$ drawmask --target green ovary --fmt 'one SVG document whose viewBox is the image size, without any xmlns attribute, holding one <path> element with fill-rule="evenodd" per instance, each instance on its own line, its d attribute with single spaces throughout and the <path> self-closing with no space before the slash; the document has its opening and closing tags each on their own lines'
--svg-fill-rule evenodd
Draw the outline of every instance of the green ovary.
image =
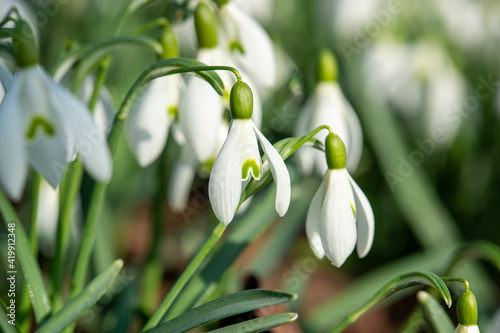
<svg viewBox="0 0 500 333">
<path fill-rule="evenodd" d="M 50 124 L 47 120 L 40 116 L 35 116 L 32 120 L 30 124 L 26 133 L 26 137 L 29 139 L 34 139 L 39 128 L 42 131 L 49 137 L 51 137 L 54 135 L 55 131 L 54 127 Z"/>
<path fill-rule="evenodd" d="M 243 163 L 242 170 L 242 179 L 244 180 L 248 179 L 249 174 L 251 168 L 253 178 L 258 179 L 260 178 L 260 168 L 256 161 L 253 159 L 248 159 Z"/>
</svg>

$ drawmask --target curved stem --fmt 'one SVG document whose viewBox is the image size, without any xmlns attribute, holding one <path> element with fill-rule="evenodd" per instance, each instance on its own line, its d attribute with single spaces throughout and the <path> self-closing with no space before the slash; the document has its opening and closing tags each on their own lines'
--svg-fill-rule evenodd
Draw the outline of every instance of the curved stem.
<svg viewBox="0 0 500 333">
<path fill-rule="evenodd" d="M 214 229 L 209 237 L 176 281 L 156 311 L 144 327 L 142 333 L 156 326 L 160 323 L 165 321 L 164 316 L 176 298 L 208 254 L 216 244 L 221 237 L 227 226 L 220 222 Z"/>
<path fill-rule="evenodd" d="M 160 17 L 155 19 L 148 22 L 135 30 L 134 33 L 135 34 L 139 35 L 158 26 L 167 27 L 169 26 L 169 23 L 167 19 L 163 17 Z"/>
<path fill-rule="evenodd" d="M 441 277 L 442 280 L 446 282 L 448 281 L 451 282 L 456 282 L 463 283 L 465 286 L 465 292 L 468 292 L 469 290 L 469 282 L 466 280 L 462 278 L 452 277 Z"/>
</svg>

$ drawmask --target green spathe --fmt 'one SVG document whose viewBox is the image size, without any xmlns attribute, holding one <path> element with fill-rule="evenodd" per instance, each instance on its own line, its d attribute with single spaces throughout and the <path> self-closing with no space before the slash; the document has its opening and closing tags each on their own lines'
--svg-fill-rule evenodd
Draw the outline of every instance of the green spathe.
<svg viewBox="0 0 500 333">
<path fill-rule="evenodd" d="M 338 73 L 338 67 L 337 62 L 335 57 L 331 51 L 327 49 L 322 49 L 320 52 L 316 69 L 317 82 L 326 82 L 337 81 Z"/>
<path fill-rule="evenodd" d="M 325 152 L 327 163 L 329 169 L 344 169 L 346 165 L 346 153 L 345 146 L 343 142 L 340 137 L 333 133 L 330 133 L 325 140 Z"/>
<path fill-rule="evenodd" d="M 464 326 L 472 326 L 477 325 L 478 312 L 476 299 L 473 293 L 469 291 L 467 291 L 461 295 L 457 303 L 457 316 L 460 324 Z"/>
<path fill-rule="evenodd" d="M 33 32 L 31 28 L 27 22 L 20 19 L 16 24 L 13 33 L 12 40 L 12 44 L 17 65 L 20 67 L 28 67 L 34 65 L 38 63 L 38 51 L 36 46 Z"/>
<path fill-rule="evenodd" d="M 201 2 L 196 8 L 194 14 L 194 18 L 196 33 L 198 41 L 199 48 L 212 48 L 217 46 L 217 21 L 215 15 L 210 7 L 206 3 Z"/>
<path fill-rule="evenodd" d="M 237 81 L 234 85 L 231 90 L 230 97 L 230 105 L 231 115 L 233 119 L 249 119 L 252 117 L 253 109 L 253 94 L 251 88 L 245 83 L 241 81 Z"/>
<path fill-rule="evenodd" d="M 161 56 L 161 60 L 162 59 L 174 58 L 179 56 L 179 52 L 177 40 L 175 34 L 169 25 L 163 27 L 160 33 L 159 41 L 163 48 L 163 52 Z"/>
</svg>

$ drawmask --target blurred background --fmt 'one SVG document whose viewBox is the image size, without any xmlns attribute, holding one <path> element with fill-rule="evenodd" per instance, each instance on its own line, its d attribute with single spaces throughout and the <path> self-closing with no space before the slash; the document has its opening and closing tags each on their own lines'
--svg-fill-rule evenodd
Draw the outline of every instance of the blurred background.
<svg viewBox="0 0 500 333">
<path fill-rule="evenodd" d="M 374 211 L 376 227 L 373 248 L 364 260 L 352 254 L 340 270 L 326 260 L 317 260 L 308 245 L 304 229 L 307 208 L 321 180 L 320 176 L 302 176 L 295 157 L 287 161 L 292 180 L 293 201 L 288 214 L 280 220 L 274 211 L 274 185 L 270 185 L 255 195 L 251 207 L 229 226 L 226 241 L 210 260 L 228 268 L 221 277 L 203 271 L 204 300 L 245 288 L 260 287 L 297 292 L 300 298 L 289 306 L 300 314 L 298 322 L 281 327 L 276 332 L 322 332 L 370 297 L 382 285 L 400 273 L 416 270 L 425 270 L 467 278 L 478 299 L 480 328 L 487 333 L 494 314 L 500 306 L 500 273 L 493 265 L 472 260 L 460 262 L 450 273 L 446 271 L 457 248 L 464 242 L 483 239 L 500 245 L 500 2 L 492 0 L 385 0 L 243 1 L 239 4 L 263 25 L 275 43 L 278 65 L 278 84 L 271 90 L 261 92 L 264 106 L 262 131 L 272 143 L 293 135 L 296 120 L 315 85 L 315 68 L 319 50 L 327 46 L 335 53 L 339 66 L 339 81 L 344 93 L 359 116 L 364 134 L 364 146 L 360 165 L 352 175 L 369 199 Z M 142 169 L 133 158 L 125 142 L 120 143 L 93 260 L 93 270 L 99 272 L 116 258 L 125 258 L 124 284 L 111 299 L 102 300 L 94 307 L 92 320 L 82 320 L 80 326 L 87 332 L 136 332 L 142 319 L 157 303 L 137 304 L 141 289 L 140 273 L 148 259 L 151 241 L 156 238 L 161 248 L 160 269 L 161 287 L 153 297 L 158 303 L 216 222 L 207 198 L 207 179 L 202 174 L 196 179 L 187 210 L 175 214 L 164 204 L 165 219 L 160 234 L 153 226 L 153 200 L 157 187 L 159 166 L 164 168 L 167 179 L 180 148 L 169 138 L 167 159 Z M 118 0 L 16 0 L 37 29 L 43 64 L 49 69 L 68 43 L 89 44 L 109 38 L 122 5 Z M 417 304 L 414 289 L 365 314 L 345 332 L 398 332 Z M 123 33 L 131 33 L 140 25 L 161 15 L 171 19 L 177 32 L 182 56 L 194 57 L 196 42 L 193 29 L 182 19 L 190 14 L 179 2 L 157 0 L 127 20 Z M 142 70 L 157 60 L 151 52 L 132 47 L 114 55 L 106 84 L 116 108 Z M 50 230 L 42 242 L 41 263 L 48 270 L 54 245 Z M 84 186 L 74 236 L 78 238 L 87 198 Z M 152 29 L 150 36 L 156 39 L 158 32 Z M 249 235 L 253 242 L 246 247 Z"/>
</svg>

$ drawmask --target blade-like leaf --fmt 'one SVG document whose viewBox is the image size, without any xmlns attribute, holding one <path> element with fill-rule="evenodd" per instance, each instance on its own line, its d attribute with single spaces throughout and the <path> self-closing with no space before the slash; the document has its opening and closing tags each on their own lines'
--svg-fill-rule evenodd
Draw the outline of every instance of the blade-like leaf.
<svg viewBox="0 0 500 333">
<path fill-rule="evenodd" d="M 41 333 L 60 332 L 80 317 L 83 313 L 94 305 L 103 295 L 107 290 L 123 266 L 123 260 L 116 260 L 109 268 L 94 279 L 89 284 L 81 293 L 64 306 L 61 310 L 56 313 L 39 328 L 38 332 Z"/>
<path fill-rule="evenodd" d="M 442 279 L 434 273 L 428 272 L 412 272 L 410 273 L 402 274 L 388 283 L 383 287 L 371 298 L 364 304 L 347 316 L 344 319 L 329 330 L 330 333 L 341 332 L 348 326 L 354 322 L 364 313 L 373 306 L 379 302 L 397 292 L 406 288 L 421 285 L 428 285 L 436 289 L 444 300 L 446 304 L 450 307 L 452 302 L 450 293 L 446 285 Z"/>
<path fill-rule="evenodd" d="M 19 262 L 26 281 L 37 323 L 43 322 L 51 313 L 51 305 L 43 280 L 41 272 L 36 259 L 31 248 L 29 240 L 17 215 L 14 209 L 2 191 L 0 191 L 0 210 L 4 220 L 7 229 L 11 229 L 8 224 L 15 223 L 15 240 L 16 258 Z M 13 271 L 17 269 L 14 265 Z"/>
<path fill-rule="evenodd" d="M 7 317 L 7 313 L 5 311 L 3 301 L 0 307 L 0 331 L 6 333 L 17 333 L 18 331 L 15 325 L 10 324 L 8 321 L 13 320 L 9 317 Z"/>
<path fill-rule="evenodd" d="M 491 262 L 500 272 L 500 247 L 492 243 L 487 241 L 480 240 L 475 242 L 466 243 L 459 247 L 450 266 L 449 271 L 453 268 L 453 266 L 463 259 L 472 258 L 482 259 Z"/>
<path fill-rule="evenodd" d="M 158 333 L 160 332 L 177 333 L 184 332 L 211 322 L 235 315 L 255 310 L 261 308 L 291 301 L 295 298 L 295 294 L 259 289 L 247 290 L 222 297 L 193 309 L 188 311 L 182 315 L 156 327 L 156 328 L 146 332 Z"/>
<path fill-rule="evenodd" d="M 250 320 L 240 323 L 217 329 L 209 331 L 208 333 L 232 333 L 236 332 L 241 333 L 253 333 L 262 332 L 272 328 L 276 327 L 295 321 L 299 316 L 295 313 L 283 313 Z"/>
<path fill-rule="evenodd" d="M 448 333 L 454 331 L 454 326 L 451 320 L 448 315 L 444 310 L 440 303 L 433 297 L 428 293 L 424 291 L 419 291 L 417 294 L 417 299 L 422 306 L 423 311 L 426 319 L 431 324 L 433 328 L 435 333 Z"/>
</svg>

